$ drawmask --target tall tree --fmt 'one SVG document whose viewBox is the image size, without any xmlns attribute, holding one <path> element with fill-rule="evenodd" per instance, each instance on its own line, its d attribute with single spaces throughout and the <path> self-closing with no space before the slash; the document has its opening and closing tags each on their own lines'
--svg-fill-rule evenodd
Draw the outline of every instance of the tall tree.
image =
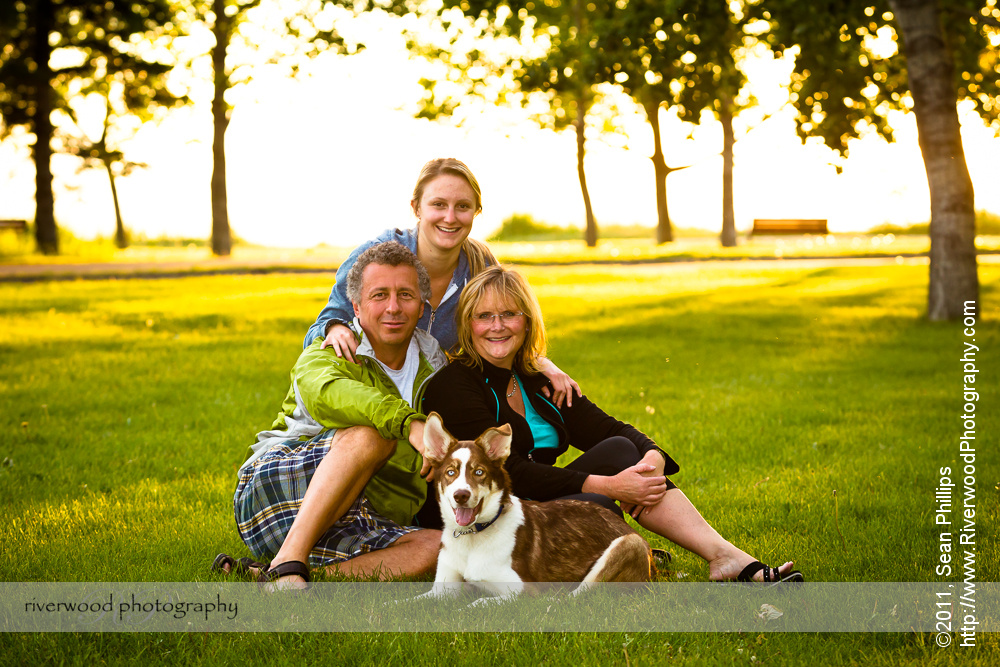
<svg viewBox="0 0 1000 667">
<path fill-rule="evenodd" d="M 54 110 L 68 108 L 68 96 L 105 78 L 122 81 L 124 98 L 131 110 L 150 101 L 172 103 L 180 100 L 167 91 L 164 77 L 170 63 L 157 62 L 163 51 L 152 47 L 178 35 L 169 0 L 150 0 L 141 4 L 125 0 L 110 0 L 95 3 L 88 0 L 19 0 L 0 4 L 0 88 L 0 114 L 4 122 L 1 131 L 5 136 L 14 126 L 25 126 L 36 137 L 32 153 L 36 169 L 36 203 L 35 232 L 38 249 L 45 254 L 56 254 L 59 248 L 50 165 L 54 129 L 50 117 Z"/>
<path fill-rule="evenodd" d="M 756 39 L 747 34 L 747 25 L 756 18 L 756 6 L 752 3 L 734 2 L 726 3 L 710 0 L 685 0 L 681 3 L 684 24 L 692 37 L 682 61 L 684 65 L 682 76 L 684 85 L 680 87 L 676 102 L 681 120 L 697 121 L 702 111 L 708 111 L 721 123 L 723 130 L 723 174 L 721 188 L 723 211 L 720 240 L 724 247 L 736 246 L 733 175 L 736 135 L 734 124 L 736 116 L 751 100 L 741 100 L 741 92 L 747 80 L 739 66 L 737 55 Z"/>
<path fill-rule="evenodd" d="M 704 0 L 667 0 L 661 3 L 620 0 L 616 2 L 560 2 L 453 0 L 450 4 L 461 8 L 485 31 L 524 37 L 526 29 L 544 48 L 543 55 L 511 57 L 518 66 L 514 79 L 523 91 L 541 91 L 549 95 L 550 107 L 559 113 L 576 103 L 575 111 L 590 108 L 584 101 L 593 99 L 595 91 L 608 84 L 620 88 L 642 107 L 652 130 L 657 212 L 657 243 L 673 241 L 667 196 L 667 176 L 687 166 L 669 166 L 664 154 L 660 110 L 676 106 L 683 120 L 698 122 L 701 110 L 710 109 L 724 120 L 735 113 L 737 96 L 745 78 L 736 66 L 734 52 L 742 46 L 748 14 L 738 11 L 740 2 L 731 11 L 726 4 Z M 578 131 L 578 165 L 585 202 L 589 215 L 589 197 L 583 169 L 585 113 L 565 114 Z M 734 238 L 731 175 L 732 142 L 728 143 L 726 175 L 729 228 Z"/>
<path fill-rule="evenodd" d="M 516 76 L 520 89 L 529 93 L 536 91 L 546 95 L 553 113 L 547 116 L 555 130 L 570 124 L 575 131 L 577 171 L 585 213 L 585 242 L 588 247 L 595 247 L 598 239 L 598 230 L 586 177 L 585 161 L 587 115 L 594 101 L 594 84 L 599 83 L 597 55 L 588 43 L 595 30 L 600 30 L 610 11 L 609 3 L 580 0 L 555 0 L 544 3 L 516 0 L 505 3 L 512 13 L 506 24 L 519 35 L 526 24 L 523 19 L 530 18 L 535 37 L 545 36 L 549 48 L 542 58 L 524 61 Z M 485 12 L 496 13 L 500 3 L 479 0 L 468 5 L 475 16 Z"/>
<path fill-rule="evenodd" d="M 225 153 L 225 136 L 231 118 L 231 108 L 224 98 L 230 86 L 229 72 L 226 67 L 226 58 L 235 24 L 246 11 L 259 4 L 259 0 L 254 0 L 244 3 L 232 2 L 227 5 L 227 0 L 212 0 L 212 30 L 215 41 L 211 54 L 213 68 L 213 99 L 212 106 L 213 128 L 213 170 L 211 179 L 212 225 L 211 245 L 214 255 L 225 256 L 231 255 L 232 237 L 228 214 L 228 202 Z"/>
<path fill-rule="evenodd" d="M 126 160 L 123 152 L 109 136 L 115 124 L 115 114 L 113 110 L 109 91 L 105 91 L 102 95 L 105 107 L 102 124 L 102 131 L 98 140 L 92 140 L 83 129 L 77 113 L 71 111 L 71 117 L 81 132 L 78 136 L 65 137 L 66 151 L 80 158 L 83 162 L 81 169 L 96 168 L 103 169 L 108 176 L 115 214 L 115 245 L 122 250 L 129 246 L 129 236 L 124 224 L 118 192 L 117 181 L 118 177 L 127 177 L 134 169 L 147 167 L 149 165 Z"/>
<path fill-rule="evenodd" d="M 591 42 L 594 36 L 608 29 L 614 3 L 603 0 L 599 2 L 583 0 L 550 0 L 542 4 L 531 0 L 443 0 L 447 9 L 459 9 L 475 22 L 478 37 L 488 39 L 514 36 L 543 51 L 512 53 L 505 62 L 490 61 L 476 48 L 463 52 L 461 31 L 454 32 L 450 44 L 444 47 L 421 45 L 418 49 L 438 60 L 461 69 L 466 86 L 465 94 L 483 94 L 483 71 L 497 77 L 506 76 L 516 88 L 522 103 L 535 106 L 540 100 L 545 100 L 545 111 L 533 116 L 540 126 L 557 130 L 572 127 L 576 137 L 577 174 L 585 211 L 585 242 L 590 247 L 595 247 L 599 236 L 585 170 L 587 118 L 597 95 L 594 86 L 600 82 L 600 55 Z M 429 117 L 452 113 L 458 105 L 454 100 L 440 100 L 432 91 L 420 114 Z M 433 89 L 435 82 L 427 81 L 426 86 Z M 481 73 L 471 76 L 472 67 Z"/>
<path fill-rule="evenodd" d="M 620 86 L 643 109 L 653 134 L 653 152 L 651 159 L 654 168 L 657 211 L 656 242 L 660 244 L 673 241 L 673 235 L 669 212 L 667 193 L 667 177 L 673 172 L 686 167 L 669 167 L 664 154 L 660 110 L 674 105 L 676 96 L 673 86 L 687 44 L 684 35 L 686 28 L 682 23 L 665 20 L 664 16 L 680 17 L 679 0 L 672 0 L 664 6 L 643 2 L 630 2 L 615 6 L 613 28 L 597 36 L 596 48 L 601 56 L 601 80 Z"/>
<path fill-rule="evenodd" d="M 934 0 L 890 0 L 903 38 L 903 50 L 907 59 L 907 70 L 917 123 L 918 139 L 924 159 L 931 199 L 931 239 L 928 314 L 931 320 L 958 319 L 964 316 L 966 303 L 974 301 L 978 309 L 979 289 L 975 243 L 975 219 L 974 192 L 964 153 L 957 110 L 958 93 L 956 85 L 954 60 L 937 4 Z"/>
<path fill-rule="evenodd" d="M 996 128 L 999 120 L 1000 62 L 986 32 L 1000 26 L 1000 11 L 995 0 L 951 0 L 945 5 L 933 0 L 829 0 L 822 11 L 794 0 L 765 0 L 764 5 L 774 26 L 772 38 L 777 48 L 799 46 L 792 85 L 800 135 L 822 137 L 827 144 L 846 155 L 848 140 L 859 135 L 861 127 L 871 128 L 891 141 L 888 110 L 914 111 L 931 196 L 930 255 L 928 317 L 932 320 L 958 319 L 964 315 L 966 302 L 979 303 L 979 289 L 975 247 L 974 194 L 961 140 L 957 103 L 964 100 Z"/>
<path fill-rule="evenodd" d="M 738 64 L 740 55 L 754 39 L 747 31 L 747 25 L 757 17 L 754 3 L 736 1 L 727 3 L 716 0 L 671 0 L 664 5 L 639 2 L 617 3 L 617 28 L 600 37 L 599 43 L 607 68 L 605 78 L 616 82 L 644 108 L 654 133 L 654 154 L 652 158 L 656 175 L 658 220 L 657 243 L 672 241 L 672 231 L 668 213 L 666 180 L 670 173 L 685 168 L 668 166 L 662 152 L 658 114 L 660 108 L 673 108 L 680 120 L 698 124 L 704 111 L 711 113 L 723 126 L 723 176 L 721 186 L 723 209 L 721 240 L 723 246 L 734 246 L 736 242 L 733 196 L 733 148 L 735 143 L 734 118 L 746 106 L 740 93 L 747 80 Z"/>
<path fill-rule="evenodd" d="M 245 83 L 251 79 L 256 65 L 270 65 L 281 64 L 294 76 L 302 62 L 326 50 L 342 53 L 353 52 L 364 45 L 346 43 L 336 30 L 330 11 L 336 8 L 349 10 L 356 14 L 376 9 L 375 4 L 362 0 L 303 0 L 290 3 L 272 3 L 262 8 L 262 0 L 194 0 L 196 7 L 193 13 L 210 23 L 215 42 L 211 51 L 213 78 L 213 169 L 211 181 L 212 223 L 211 245 L 214 254 L 224 256 L 231 254 L 232 238 L 228 209 L 225 139 L 233 108 L 227 94 L 236 82 Z M 273 51 L 261 57 L 258 40 L 244 34 L 247 27 L 266 31 Z M 237 40 L 244 47 L 243 52 L 255 52 L 256 63 L 241 62 L 232 53 L 232 48 Z M 254 17 L 254 10 L 267 9 L 268 14 Z"/>
</svg>

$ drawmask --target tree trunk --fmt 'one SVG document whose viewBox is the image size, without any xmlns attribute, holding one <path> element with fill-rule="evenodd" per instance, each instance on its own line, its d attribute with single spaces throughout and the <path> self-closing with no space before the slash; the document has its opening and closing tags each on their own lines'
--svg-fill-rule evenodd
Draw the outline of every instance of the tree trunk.
<svg viewBox="0 0 1000 667">
<path fill-rule="evenodd" d="M 52 107 L 52 74 L 49 62 L 52 48 L 49 42 L 49 35 L 52 29 L 52 0 L 38 0 L 35 4 L 36 14 L 34 20 L 35 26 L 33 56 L 36 66 L 34 86 L 35 107 L 33 121 L 35 140 L 33 155 L 36 171 L 36 201 L 35 230 L 37 249 L 45 255 L 58 254 L 58 236 L 54 213 L 54 203 L 50 162 L 52 153 L 51 142 L 53 130 L 50 118 Z"/>
<path fill-rule="evenodd" d="M 587 185 L 584 166 L 585 146 L 585 139 L 584 134 L 586 110 L 582 93 L 578 101 L 577 117 L 575 121 L 577 140 L 577 160 L 578 174 L 586 212 L 585 242 L 588 247 L 595 247 L 597 243 L 598 233 Z"/>
<path fill-rule="evenodd" d="M 653 130 L 654 152 L 651 158 L 654 167 L 658 221 L 656 233 L 656 240 L 657 244 L 673 242 L 672 228 L 669 216 L 666 185 L 666 179 L 669 173 L 662 149 L 659 116 L 660 101 L 647 101 L 644 106 L 648 120 Z"/>
<path fill-rule="evenodd" d="M 931 204 L 928 316 L 930 320 L 950 320 L 963 318 L 967 304 L 978 312 L 979 290 L 975 244 L 975 222 L 974 193 L 964 154 L 957 111 L 957 94 L 954 78 L 954 63 L 945 39 L 936 0 L 890 0 L 902 37 L 918 130 L 918 136 L 927 174 Z"/>
<path fill-rule="evenodd" d="M 213 171 L 211 183 L 212 203 L 212 250 L 215 255 L 226 256 L 231 255 L 231 234 L 228 216 L 225 154 L 225 134 L 229 121 L 229 110 L 224 99 L 224 94 L 228 87 L 228 77 L 225 67 L 226 53 L 230 38 L 230 20 L 225 14 L 225 0 L 213 0 L 213 10 L 215 17 L 213 31 L 216 41 L 212 54 L 214 73 L 214 97 L 212 107 L 214 126 L 213 159 Z"/>
<path fill-rule="evenodd" d="M 127 234 L 123 224 L 120 208 L 115 179 L 112 169 L 112 164 L 109 160 L 104 162 L 109 179 L 113 200 L 115 210 L 116 222 L 115 245 L 120 249 L 127 248 L 129 244 Z"/>
<path fill-rule="evenodd" d="M 724 134 L 723 160 L 722 227 L 720 239 L 722 247 L 735 247 L 737 243 L 735 226 L 733 180 L 733 153 L 735 141 L 733 126 L 733 113 L 728 100 L 723 99 L 720 117 Z"/>
</svg>

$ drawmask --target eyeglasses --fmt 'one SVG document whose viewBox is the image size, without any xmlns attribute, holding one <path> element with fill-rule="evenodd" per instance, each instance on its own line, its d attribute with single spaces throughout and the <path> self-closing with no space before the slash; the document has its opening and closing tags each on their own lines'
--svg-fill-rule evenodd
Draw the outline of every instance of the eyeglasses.
<svg viewBox="0 0 1000 667">
<path fill-rule="evenodd" d="M 482 325 L 488 325 L 492 326 L 498 317 L 503 325 L 508 325 L 516 321 L 525 314 L 522 312 L 505 311 L 501 313 L 493 313 L 485 312 L 472 315 L 472 321 Z"/>
</svg>

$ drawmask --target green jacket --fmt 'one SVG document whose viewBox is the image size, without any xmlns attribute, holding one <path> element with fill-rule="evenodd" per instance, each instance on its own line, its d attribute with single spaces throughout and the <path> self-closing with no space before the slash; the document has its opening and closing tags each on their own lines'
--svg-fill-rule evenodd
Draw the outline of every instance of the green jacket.
<svg viewBox="0 0 1000 667">
<path fill-rule="evenodd" d="M 369 481 L 364 493 L 376 511 L 401 525 L 409 525 L 426 498 L 427 484 L 419 475 L 422 464 L 422 457 L 408 442 L 411 421 L 425 417 L 404 401 L 393 383 L 375 359 L 374 351 L 363 333 L 355 356 L 360 363 L 355 364 L 338 357 L 331 348 L 321 349 L 322 338 L 316 338 L 302 353 L 291 371 L 291 385 L 271 429 L 258 434 L 256 443 L 251 446 L 252 454 L 242 467 L 250 464 L 275 444 L 294 438 L 305 441 L 328 429 L 362 425 L 374 427 L 382 437 L 399 441 L 392 457 Z M 414 333 L 420 355 L 419 368 L 413 389 L 414 402 L 418 405 L 429 378 L 448 363 L 435 338 L 418 329 Z"/>
</svg>

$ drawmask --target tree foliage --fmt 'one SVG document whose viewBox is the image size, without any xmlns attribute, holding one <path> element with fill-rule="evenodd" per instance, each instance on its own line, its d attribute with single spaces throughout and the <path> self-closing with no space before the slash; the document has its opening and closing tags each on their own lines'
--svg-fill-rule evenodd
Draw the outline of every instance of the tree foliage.
<svg viewBox="0 0 1000 667">
<path fill-rule="evenodd" d="M 153 106 L 184 103 L 183 95 L 174 95 L 167 86 L 167 75 L 172 65 L 166 48 L 179 31 L 173 20 L 173 7 L 168 0 L 152 0 L 141 3 L 124 0 L 93 2 L 86 0 L 15 0 L 0 4 L 0 113 L 3 119 L 2 132 L 4 136 L 15 126 L 25 126 L 35 137 L 33 157 L 36 168 L 36 239 L 39 250 L 48 254 L 58 253 L 58 239 L 52 191 L 52 177 L 49 164 L 52 152 L 53 127 L 50 115 L 57 110 L 69 110 L 69 101 L 74 95 L 106 91 L 115 85 L 128 112 L 143 115 Z"/>
<path fill-rule="evenodd" d="M 588 216 L 588 243 L 596 240 L 583 167 L 585 117 L 596 96 L 612 87 L 629 95 L 644 111 L 653 133 L 653 161 L 656 189 L 658 242 L 671 241 L 673 237 L 667 202 L 667 176 L 687 166 L 669 166 L 663 152 L 659 111 L 675 107 L 682 119 L 697 123 L 703 110 L 709 110 L 721 120 L 729 119 L 740 110 L 738 93 L 746 81 L 736 64 L 736 54 L 744 45 L 744 26 L 753 18 L 750 12 L 739 11 L 740 5 L 698 0 L 667 0 L 661 3 L 629 1 L 606 2 L 510 0 L 453 0 L 445 4 L 465 11 L 483 35 L 495 39 L 505 35 L 531 43 L 534 48 L 509 56 L 506 75 L 522 96 L 519 100 L 530 107 L 540 94 L 546 101 L 546 113 L 536 117 L 542 126 L 556 129 L 574 125 L 578 140 L 578 168 Z M 505 66 L 482 67 L 482 50 L 470 50 L 460 55 L 462 39 L 457 36 L 450 44 L 435 51 L 433 57 L 461 69 L 468 93 L 485 97 L 490 92 L 482 76 L 468 76 L 473 70 L 497 73 Z M 422 114 L 431 117 L 456 112 L 457 101 L 434 94 Z M 733 238 L 731 142 L 728 146 L 729 168 L 723 182 L 727 192 L 729 229 Z M 429 90 L 439 83 L 427 81 Z"/>
<path fill-rule="evenodd" d="M 815 5 L 791 0 L 764 0 L 763 7 L 773 26 L 768 36 L 776 52 L 795 48 L 795 64 L 791 89 L 800 137 L 820 137 L 830 147 L 846 154 L 849 140 L 871 130 L 892 141 L 893 132 L 887 118 L 891 110 L 910 112 L 913 107 L 906 53 L 901 53 L 897 22 L 889 0 L 828 0 L 820 12 Z M 1000 56 L 996 47 L 1000 46 L 1000 11 L 995 0 L 950 0 L 940 3 L 933 0 L 917 3 L 937 6 L 945 45 L 953 60 L 952 83 L 957 100 L 965 101 L 987 122 L 1000 132 Z"/>
<path fill-rule="evenodd" d="M 722 193 L 724 204 L 722 241 L 724 245 L 735 245 L 732 186 L 733 118 L 746 105 L 739 95 L 747 80 L 738 65 L 737 57 L 754 38 L 747 33 L 747 27 L 757 16 L 755 4 L 736 2 L 728 3 L 709 0 L 673 0 L 663 4 L 636 2 L 617 3 L 615 28 L 601 36 L 598 43 L 604 62 L 604 79 L 618 84 L 643 107 L 654 134 L 654 152 L 652 158 L 656 175 L 658 219 L 657 242 L 673 240 L 667 204 L 666 180 L 670 173 L 686 167 L 669 167 L 664 159 L 658 114 L 661 108 L 673 108 L 682 121 L 700 123 L 702 112 L 707 111 L 723 124 L 725 137 Z"/>
<path fill-rule="evenodd" d="M 101 136 L 95 140 L 91 139 L 83 128 L 79 116 L 71 107 L 70 114 L 74 123 L 81 132 L 63 137 L 64 151 L 81 159 L 82 163 L 80 170 L 93 169 L 103 169 L 108 177 L 115 214 L 115 243 L 118 248 L 123 249 L 129 246 L 129 236 L 124 224 L 118 193 L 117 179 L 131 174 L 135 169 L 148 167 L 148 165 L 127 160 L 123 151 L 111 137 L 118 116 L 113 109 L 110 89 L 100 94 L 104 104 Z"/>
<path fill-rule="evenodd" d="M 586 176 L 585 163 L 587 115 L 595 100 L 595 86 L 603 82 L 604 65 L 600 50 L 595 48 L 594 37 L 610 30 L 615 11 L 614 2 L 578 0 L 549 0 L 543 3 L 532 0 L 506 0 L 499 2 L 488 0 L 460 0 L 449 4 L 458 5 L 472 17 L 496 17 L 492 24 L 508 34 L 530 36 L 541 43 L 544 52 L 538 57 L 516 59 L 513 63 L 513 77 L 519 89 L 527 94 L 536 93 L 546 102 L 550 112 L 539 117 L 543 127 L 547 125 L 557 130 L 569 126 L 574 128 L 577 146 L 577 173 L 585 210 L 585 242 L 589 248 L 597 245 L 598 231 Z"/>
<path fill-rule="evenodd" d="M 681 119 L 696 122 L 705 110 L 721 123 L 723 130 L 723 174 L 721 192 L 723 203 L 723 214 L 720 239 L 724 247 L 736 246 L 733 173 L 736 136 L 734 122 L 738 114 L 754 104 L 755 100 L 743 93 L 747 80 L 740 66 L 742 58 L 758 43 L 754 28 L 759 26 L 760 9 L 756 2 L 719 2 L 711 0 L 687 0 L 681 3 L 682 21 L 672 27 L 683 26 L 686 51 L 680 58 L 682 66 L 677 82 L 674 104 Z"/>
<path fill-rule="evenodd" d="M 224 256 L 231 254 L 232 236 L 228 213 L 228 202 L 225 139 L 234 105 L 226 95 L 235 84 L 248 83 L 254 76 L 256 67 L 282 64 L 292 76 L 296 74 L 304 61 L 325 51 L 351 54 L 364 46 L 346 43 L 336 29 L 333 10 L 340 8 L 352 13 L 372 10 L 375 6 L 361 0 L 357 2 L 346 0 L 307 0 L 271 3 L 265 7 L 271 14 L 254 16 L 254 12 L 262 7 L 262 0 L 194 0 L 192 15 L 210 25 L 215 41 L 211 54 L 213 77 L 213 170 L 211 182 L 212 222 L 211 246 L 214 254 Z M 254 52 L 257 62 L 240 62 L 231 52 L 235 41 L 241 42 L 243 53 Z M 272 45 L 271 53 L 262 54 L 256 49 L 258 41 L 266 41 Z M 258 39 L 265 33 L 267 39 Z"/>
<path fill-rule="evenodd" d="M 976 263 L 974 194 L 964 155 L 956 104 L 968 105 L 999 132 L 1000 63 L 996 48 L 1000 43 L 1000 11 L 995 0 L 877 0 L 826 0 L 822 11 L 793 0 L 765 0 L 769 18 L 775 26 L 771 36 L 776 48 L 798 46 L 791 90 L 801 136 L 818 136 L 834 149 L 846 154 L 850 139 L 870 130 L 892 140 L 889 110 L 914 111 L 931 196 L 931 240 L 928 315 L 931 320 L 962 318 L 968 303 L 978 304 L 979 287 Z"/>
</svg>

